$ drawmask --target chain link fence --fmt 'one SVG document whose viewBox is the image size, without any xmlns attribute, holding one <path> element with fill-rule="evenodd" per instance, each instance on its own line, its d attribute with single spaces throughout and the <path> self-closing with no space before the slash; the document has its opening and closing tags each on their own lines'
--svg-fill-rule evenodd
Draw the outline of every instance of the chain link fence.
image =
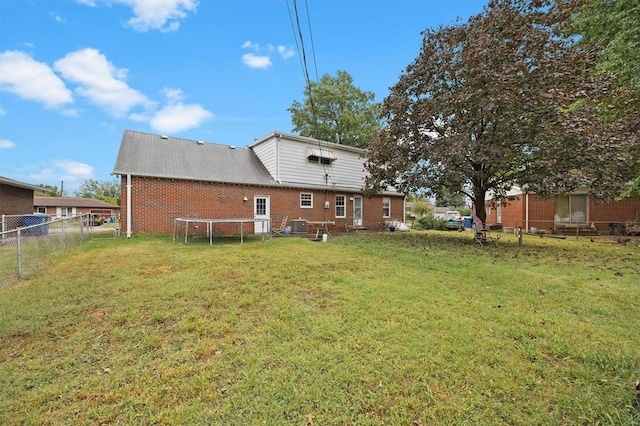
<svg viewBox="0 0 640 426">
<path fill-rule="evenodd" d="M 92 238 L 99 235 L 111 238 L 119 237 L 119 227 L 116 223 L 103 231 L 95 226 L 92 215 L 87 214 L 51 220 L 48 215 L 40 214 L 30 214 L 28 215 L 2 215 L 1 220 L 0 245 L 0 288 L 9 286 L 26 277 L 37 270 L 54 255 L 69 248 L 77 247 L 87 238 Z"/>
</svg>

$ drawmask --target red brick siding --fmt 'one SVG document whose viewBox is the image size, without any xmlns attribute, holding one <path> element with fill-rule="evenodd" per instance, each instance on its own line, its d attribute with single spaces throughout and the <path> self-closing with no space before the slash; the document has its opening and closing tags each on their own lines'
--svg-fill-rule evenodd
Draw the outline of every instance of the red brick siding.
<svg viewBox="0 0 640 426">
<path fill-rule="evenodd" d="M 593 223 L 600 232 L 605 233 L 609 231 L 609 223 L 623 223 L 640 220 L 640 197 L 636 197 L 602 204 L 595 204 L 593 197 L 588 196 L 588 222 Z M 555 198 L 543 199 L 539 198 L 534 194 L 529 194 L 528 204 L 529 208 L 529 227 L 535 227 L 539 229 L 554 230 Z M 526 214 L 526 195 L 520 195 L 518 202 L 513 202 L 508 206 L 502 208 L 502 225 L 508 227 L 525 226 Z M 487 223 L 494 223 L 496 219 L 496 212 L 493 208 L 487 219 Z"/>
<path fill-rule="evenodd" d="M 355 193 L 256 186 L 155 178 L 131 177 L 132 215 L 132 233 L 173 233 L 174 219 L 181 217 L 220 218 L 253 218 L 254 196 L 270 196 L 271 219 L 278 224 L 286 214 L 290 219 L 300 218 L 308 220 L 336 220 L 335 229 L 343 231 L 352 214 L 352 203 L 349 199 Z M 363 224 L 371 228 L 377 227 L 384 220 L 382 216 L 382 195 L 369 198 L 363 196 Z M 346 196 L 347 218 L 335 218 L 335 198 L 336 194 Z M 126 231 L 127 215 L 126 207 L 127 203 L 126 177 L 122 176 L 122 187 L 121 217 L 122 229 Z M 402 196 L 392 197 L 391 211 L 394 218 L 402 219 L 404 205 Z M 313 208 L 300 208 L 300 192 L 311 192 L 313 196 Z M 238 233 L 236 224 L 216 225 L 216 232 L 227 234 Z M 324 208 L 324 200 L 329 200 L 329 209 Z M 252 227 L 248 225 L 246 232 L 252 232 Z M 245 196 L 249 201 L 244 201 Z"/>
<path fill-rule="evenodd" d="M 34 213 L 34 207 L 33 203 L 34 199 L 34 191 L 30 189 L 26 189 L 4 184 L 0 184 L 0 214 L 12 215 L 27 214 Z"/>
</svg>

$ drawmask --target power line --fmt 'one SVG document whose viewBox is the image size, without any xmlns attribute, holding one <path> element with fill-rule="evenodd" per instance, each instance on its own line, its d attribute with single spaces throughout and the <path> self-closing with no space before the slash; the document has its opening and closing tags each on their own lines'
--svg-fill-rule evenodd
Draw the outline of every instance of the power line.
<svg viewBox="0 0 640 426">
<path fill-rule="evenodd" d="M 293 0 L 293 7 L 295 16 L 296 26 L 294 27 L 290 8 L 287 0 L 287 6 L 294 36 L 296 36 L 296 28 L 297 28 L 296 47 L 298 47 L 298 39 L 300 42 L 300 47 L 299 51 L 301 56 L 301 63 L 309 98 L 309 103 L 313 120 L 314 130 L 314 137 L 318 142 L 318 146 L 321 158 L 319 160 L 323 168 L 324 174 L 325 186 L 329 187 L 329 180 L 331 180 L 331 184 L 335 186 L 335 182 L 327 166 L 322 162 L 323 154 L 323 148 L 318 137 L 319 131 L 317 114 L 312 89 L 312 83 L 309 75 L 304 38 L 298 12 L 297 1 Z M 314 64 L 314 68 L 316 72 L 316 81 L 318 78 L 317 64 L 311 28 L 311 23 L 308 2 L 305 0 L 306 12 L 312 53 Z"/>
</svg>

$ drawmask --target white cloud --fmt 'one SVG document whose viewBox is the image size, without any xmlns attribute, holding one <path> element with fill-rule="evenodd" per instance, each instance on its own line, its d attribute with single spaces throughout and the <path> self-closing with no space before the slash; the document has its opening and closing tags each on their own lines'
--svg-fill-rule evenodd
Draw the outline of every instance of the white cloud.
<svg viewBox="0 0 640 426">
<path fill-rule="evenodd" d="M 5 139 L 0 139 L 0 149 L 7 149 L 15 147 L 15 143 L 9 140 Z"/>
<path fill-rule="evenodd" d="M 77 118 L 79 115 L 78 111 L 75 109 L 64 109 L 60 111 L 61 114 L 68 117 Z"/>
<path fill-rule="evenodd" d="M 87 179 L 92 179 L 94 175 L 94 168 L 87 164 L 71 160 L 55 160 L 50 164 L 53 166 L 40 169 L 35 173 L 31 173 L 28 177 L 29 180 L 36 182 L 57 182 L 64 181 L 65 194 L 68 194 L 67 190 L 75 187 L 83 181 Z"/>
<path fill-rule="evenodd" d="M 6 111 L 1 107 L 0 108 L 0 116 L 2 116 L 6 115 Z"/>
<path fill-rule="evenodd" d="M 55 62 L 54 67 L 62 76 L 66 80 L 79 84 L 76 92 L 102 108 L 115 117 L 121 117 L 125 115 L 133 108 L 137 106 L 150 107 L 152 104 L 145 95 L 127 85 L 126 81 L 127 69 L 119 69 L 109 62 L 105 56 L 95 49 L 87 48 L 67 54 L 64 58 Z"/>
<path fill-rule="evenodd" d="M 92 7 L 97 7 L 95 0 L 76 0 L 77 3 Z"/>
<path fill-rule="evenodd" d="M 248 40 L 241 45 L 241 49 L 252 49 L 255 53 L 247 53 L 242 56 L 242 60 L 244 64 L 252 68 L 260 68 L 264 69 L 269 67 L 272 65 L 271 56 L 277 52 L 285 60 L 295 55 L 295 51 L 282 45 L 276 46 L 269 44 L 263 49 L 258 43 L 254 43 Z"/>
<path fill-rule="evenodd" d="M 252 41 L 245 41 L 241 46 L 241 48 L 248 48 L 252 49 L 256 51 L 259 51 L 259 45 L 251 42 Z"/>
<path fill-rule="evenodd" d="M 277 46 L 278 53 L 283 57 L 281 58 L 287 59 L 295 55 L 295 51 L 294 50 L 282 45 Z"/>
<path fill-rule="evenodd" d="M 50 12 L 49 16 L 50 15 L 56 22 L 62 23 L 66 23 L 66 19 L 63 18 L 54 12 Z"/>
<path fill-rule="evenodd" d="M 180 89 L 166 88 L 161 91 L 167 97 L 168 105 L 154 115 L 150 121 L 150 126 L 156 131 L 163 133 L 169 133 L 173 134 L 193 128 L 198 127 L 203 122 L 214 117 L 212 113 L 208 111 L 198 104 L 184 104 L 180 101 L 184 98 L 183 93 Z"/>
<path fill-rule="evenodd" d="M 106 5 L 121 4 L 130 7 L 135 15 L 127 21 L 127 25 L 136 31 L 141 32 L 146 32 L 150 30 L 159 30 L 163 32 L 167 32 L 176 31 L 180 25 L 180 21 L 187 17 L 188 13 L 197 11 L 198 4 L 198 0 L 102 0 Z M 93 7 L 98 7 L 98 1 L 94 0 L 76 0 L 78 3 Z"/>
<path fill-rule="evenodd" d="M 139 32 L 145 32 L 151 30 L 159 30 L 163 32 L 168 32 L 175 31 L 179 28 L 181 20 L 187 17 L 188 13 L 197 11 L 199 0 L 96 0 L 76 0 L 77 3 L 92 7 L 98 7 L 98 3 L 103 3 L 109 6 L 113 4 L 121 4 L 130 7 L 135 15 L 127 21 L 127 25 Z"/>
<path fill-rule="evenodd" d="M 180 89 L 168 88 L 164 88 L 163 87 L 162 92 L 167 98 L 168 103 L 172 104 L 181 101 L 184 97 L 183 91 Z"/>
<path fill-rule="evenodd" d="M 70 90 L 66 88 L 65 84 L 51 69 L 47 64 L 35 61 L 28 54 L 18 51 L 7 51 L 0 54 L 0 90 L 16 94 L 21 98 L 41 103 L 48 108 L 54 108 L 73 102 L 72 94 Z"/>
<path fill-rule="evenodd" d="M 272 64 L 271 60 L 269 56 L 259 56 L 252 53 L 242 55 L 242 60 L 244 64 L 252 68 L 269 68 Z"/>
</svg>

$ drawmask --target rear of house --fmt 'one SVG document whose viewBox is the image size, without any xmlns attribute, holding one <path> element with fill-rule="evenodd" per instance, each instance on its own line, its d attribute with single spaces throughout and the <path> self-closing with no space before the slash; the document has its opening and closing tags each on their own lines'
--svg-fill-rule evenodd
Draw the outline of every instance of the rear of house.
<svg viewBox="0 0 640 426">
<path fill-rule="evenodd" d="M 113 174 L 120 175 L 122 180 L 122 227 L 128 237 L 133 233 L 172 233 L 175 218 L 269 218 L 275 226 L 286 216 L 291 225 L 294 220 L 309 221 L 331 221 L 330 230 L 343 231 L 354 225 L 365 228 L 377 228 L 387 220 L 401 220 L 404 216 L 404 196 L 394 190 L 368 197 L 364 195 L 363 186 L 365 176 L 363 150 L 303 137 L 274 132 L 243 148 L 130 131 L 125 131 Z M 238 232 L 235 223 L 215 228 L 218 233 L 231 234 Z M 263 232 L 257 224 L 255 232 Z"/>
<path fill-rule="evenodd" d="M 629 229 L 636 227 L 640 220 L 640 197 L 635 197 L 622 200 L 599 204 L 595 202 L 594 198 L 585 191 L 581 191 L 568 195 L 552 198 L 541 198 L 532 193 L 527 193 L 519 189 L 515 189 L 510 195 L 517 197 L 508 206 L 492 208 L 487 206 L 487 224 L 499 223 L 508 228 L 515 228 L 520 227 L 527 231 L 566 234 L 586 233 L 611 234 L 624 234 Z"/>
</svg>

